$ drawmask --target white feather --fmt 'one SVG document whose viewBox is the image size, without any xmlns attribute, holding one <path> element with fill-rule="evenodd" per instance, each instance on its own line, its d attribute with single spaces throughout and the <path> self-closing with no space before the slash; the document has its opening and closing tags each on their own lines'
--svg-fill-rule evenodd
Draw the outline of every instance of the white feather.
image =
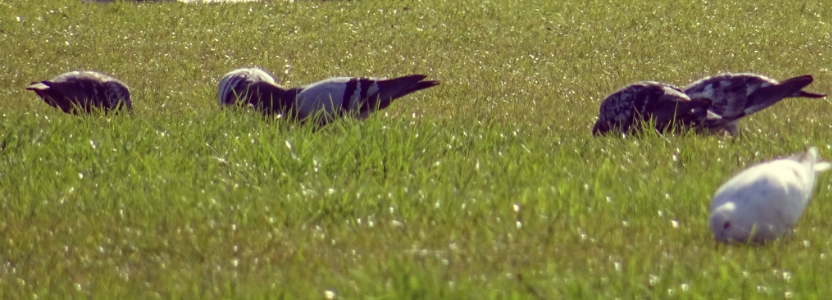
<svg viewBox="0 0 832 300">
<path fill-rule="evenodd" d="M 765 242 L 781 237 L 790 232 L 801 216 L 812 195 L 816 174 L 829 169 L 831 165 L 826 162 L 820 162 L 816 148 L 811 147 L 805 154 L 758 164 L 747 169 L 734 176 L 718 189 L 711 204 L 710 228 L 716 240 L 724 242 Z"/>
</svg>

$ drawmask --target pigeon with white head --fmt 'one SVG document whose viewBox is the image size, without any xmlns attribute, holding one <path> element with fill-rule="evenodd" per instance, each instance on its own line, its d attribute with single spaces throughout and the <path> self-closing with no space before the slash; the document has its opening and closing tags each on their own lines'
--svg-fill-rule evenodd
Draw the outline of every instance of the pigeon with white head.
<svg viewBox="0 0 832 300">
<path fill-rule="evenodd" d="M 373 112 L 387 108 L 395 100 L 411 93 L 438 85 L 438 81 L 424 79 L 428 76 L 417 74 L 388 79 L 356 77 L 334 77 L 303 86 L 291 88 L 283 87 L 269 80 L 246 75 L 245 79 L 240 79 L 242 74 L 234 75 L 232 71 L 221 81 L 219 97 L 222 104 L 231 104 L 236 97 L 246 104 L 252 105 L 265 114 L 272 115 L 285 115 L 291 118 L 303 121 L 313 120 L 322 126 L 336 118 L 349 114 L 358 119 L 364 119 Z"/>
</svg>

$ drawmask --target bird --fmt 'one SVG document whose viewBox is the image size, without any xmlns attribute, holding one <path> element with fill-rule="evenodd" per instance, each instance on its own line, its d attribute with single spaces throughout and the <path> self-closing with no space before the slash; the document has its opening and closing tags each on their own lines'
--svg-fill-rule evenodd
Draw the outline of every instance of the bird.
<svg viewBox="0 0 832 300">
<path fill-rule="evenodd" d="M 717 190 L 711 204 L 709 226 L 716 241 L 726 243 L 746 243 L 763 244 L 789 234 L 801 216 L 812 195 L 817 174 L 829 170 L 832 164 L 820 160 L 817 148 L 811 146 L 807 151 L 784 158 L 761 163 L 748 168 L 735 175 L 721 186 Z"/>
<path fill-rule="evenodd" d="M 254 106 L 266 115 L 281 115 L 304 122 L 313 120 L 322 126 L 327 124 L 335 118 L 350 115 L 360 120 L 367 118 L 371 113 L 388 107 L 394 100 L 414 92 L 438 85 L 440 81 L 426 80 L 427 76 L 420 74 L 415 74 L 390 79 L 357 77 L 334 77 L 303 86 L 289 88 L 281 86 L 267 80 L 255 81 L 247 85 L 248 91 L 254 91 L 253 95 L 245 99 L 245 104 Z M 221 82 L 221 95 L 223 90 Z"/>
<path fill-rule="evenodd" d="M 370 113 L 389 107 L 394 100 L 417 91 L 438 85 L 440 81 L 426 80 L 427 75 L 415 74 L 390 79 L 345 77 L 335 77 L 298 88 L 286 90 L 287 91 L 297 91 L 292 107 L 298 118 L 305 119 L 318 114 L 321 119 L 320 123 L 325 123 L 331 114 L 338 114 L 355 113 L 357 119 L 366 119 Z"/>
<path fill-rule="evenodd" d="M 681 131 L 687 128 L 697 129 L 718 126 L 728 121 L 719 116 L 708 112 L 707 108 L 711 105 L 711 101 L 705 97 L 692 98 L 685 94 L 677 87 L 670 84 L 653 81 L 642 81 L 621 88 L 604 99 L 601 104 L 598 118 L 592 130 L 592 134 L 596 136 L 605 134 L 612 131 L 627 134 L 642 130 L 641 125 L 652 120 L 655 124 L 655 130 L 660 133 L 669 130 Z"/>
<path fill-rule="evenodd" d="M 89 113 L 96 109 L 101 109 L 105 112 L 112 111 L 117 111 L 123 108 L 132 113 L 132 102 L 129 90 L 125 84 L 111 76 L 95 71 L 71 71 L 45 81 L 33 82 L 25 89 L 33 91 L 48 104 L 70 114 L 77 114 L 81 112 Z"/>
<path fill-rule="evenodd" d="M 810 75 L 806 75 L 790 78 L 780 82 L 776 80 L 762 75 L 749 73 L 725 73 L 707 77 L 696 81 L 684 87 L 683 92 L 691 98 L 706 98 L 711 99 L 712 103 L 708 110 L 724 118 L 736 119 L 720 127 L 715 127 L 712 133 L 718 133 L 724 131 L 731 135 L 736 135 L 740 132 L 737 124 L 741 116 L 747 116 L 769 107 L 786 98 L 792 97 L 823 98 L 827 94 L 818 94 L 801 90 L 812 83 L 814 78 Z"/>
<path fill-rule="evenodd" d="M 238 104 L 249 104 L 256 102 L 255 98 L 259 97 L 259 93 L 252 89 L 252 86 L 258 86 L 266 83 L 270 86 L 276 85 L 274 77 L 264 70 L 259 68 L 254 67 L 252 68 L 241 68 L 230 71 L 224 75 L 219 84 L 218 95 L 217 95 L 220 106 L 228 106 Z"/>
</svg>

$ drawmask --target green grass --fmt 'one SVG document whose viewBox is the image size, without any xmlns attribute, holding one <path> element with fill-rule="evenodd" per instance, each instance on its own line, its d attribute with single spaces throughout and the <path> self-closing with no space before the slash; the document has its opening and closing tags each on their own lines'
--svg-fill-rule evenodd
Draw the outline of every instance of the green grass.
<svg viewBox="0 0 832 300">
<path fill-rule="evenodd" d="M 831 106 L 828 100 L 788 100 L 739 123 L 744 136 L 736 138 L 687 135 L 635 138 L 594 138 L 589 134 L 600 100 L 620 87 L 638 80 L 658 80 L 682 85 L 703 76 L 724 71 L 752 71 L 782 79 L 803 74 L 815 75 L 810 91 L 832 92 L 832 7 L 820 1 L 619 1 L 315 1 L 201 5 L 175 3 L 83 5 L 78 1 L 0 1 L 0 241 L 0 298 L 156 298 L 171 299 L 250 298 L 322 299 L 329 290 L 341 299 L 723 299 L 770 298 L 825 299 L 831 295 L 832 178 L 821 174 L 815 196 L 792 238 L 762 247 L 716 246 L 707 227 L 710 198 L 720 184 L 747 165 L 818 146 L 823 157 L 832 157 Z M 220 111 L 214 95 L 221 75 L 235 68 L 256 65 L 272 71 L 284 85 L 299 85 L 338 75 L 392 77 L 421 72 L 443 84 L 408 96 L 364 122 L 338 121 L 322 130 L 260 119 L 255 111 Z M 133 92 L 135 116 L 69 116 L 47 106 L 24 86 L 75 69 L 106 71 L 127 83 Z"/>
</svg>

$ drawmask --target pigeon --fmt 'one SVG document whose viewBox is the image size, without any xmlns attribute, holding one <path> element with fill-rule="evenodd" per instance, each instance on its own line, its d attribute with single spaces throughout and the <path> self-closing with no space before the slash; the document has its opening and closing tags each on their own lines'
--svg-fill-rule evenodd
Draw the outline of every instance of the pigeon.
<svg viewBox="0 0 832 300">
<path fill-rule="evenodd" d="M 726 131 L 731 135 L 736 135 L 739 131 L 737 123 L 742 116 L 747 116 L 773 105 L 785 98 L 792 97 L 821 98 L 827 95 L 802 91 L 802 89 L 813 82 L 813 77 L 809 75 L 795 77 L 779 82 L 775 80 L 761 75 L 746 73 L 727 73 L 704 78 L 690 84 L 684 88 L 684 93 L 693 98 L 711 98 L 712 104 L 708 110 L 719 116 L 736 120 L 715 128 L 712 132 Z"/>
<path fill-rule="evenodd" d="M 669 129 L 679 131 L 689 128 L 695 129 L 721 125 L 728 121 L 714 114 L 708 112 L 707 108 L 712 104 L 708 98 L 691 98 L 683 93 L 679 88 L 669 84 L 651 81 L 642 81 L 625 87 L 615 92 L 604 99 L 601 104 L 598 118 L 592 130 L 592 134 L 597 136 L 613 131 L 628 134 L 640 130 L 643 123 L 652 120 L 655 124 L 655 129 L 660 133 Z"/>
<path fill-rule="evenodd" d="M 335 77 L 305 86 L 299 89 L 294 100 L 294 109 L 300 119 L 304 119 L 322 111 L 328 112 L 319 116 L 325 119 L 327 114 L 336 113 L 343 114 L 349 112 L 357 112 L 357 119 L 366 119 L 370 113 L 387 108 L 396 99 L 417 91 L 438 85 L 439 81 L 425 81 L 426 75 L 415 74 L 391 79 L 362 78 L 348 77 Z"/>
<path fill-rule="evenodd" d="M 372 112 L 386 108 L 396 99 L 417 91 L 438 85 L 439 81 L 425 80 L 426 75 L 415 74 L 391 79 L 348 77 L 334 77 L 300 87 L 286 88 L 265 80 L 256 81 L 248 85 L 248 91 L 254 91 L 254 96 L 245 99 L 245 104 L 251 105 L 257 108 L 265 114 L 277 114 L 303 121 L 316 120 L 319 125 L 324 126 L 335 117 L 350 114 L 358 119 L 365 119 Z"/>
<path fill-rule="evenodd" d="M 218 101 L 221 106 L 228 106 L 242 103 L 246 104 L 260 102 L 254 99 L 259 97 L 260 93 L 255 90 L 251 87 L 257 87 L 264 84 L 268 87 L 276 85 L 274 77 L 261 68 L 242 68 L 231 71 L 224 75 L 219 84 Z"/>
<path fill-rule="evenodd" d="M 721 186 L 716 192 L 711 205 L 711 214 L 709 225 L 715 239 L 720 242 L 754 243 L 760 244 L 774 240 L 788 234 L 801 216 L 813 192 L 816 174 L 830 169 L 832 164 L 820 160 L 816 147 L 810 147 L 806 152 L 789 157 L 770 161 L 755 165 L 737 174 Z"/>
<path fill-rule="evenodd" d="M 125 109 L 132 113 L 132 103 L 128 88 L 125 84 L 110 76 L 95 71 L 72 71 L 60 75 L 50 80 L 38 82 L 33 82 L 25 89 L 33 91 L 48 104 L 70 114 L 77 114 L 82 111 L 90 114 L 94 108 L 106 111 Z"/>
</svg>

